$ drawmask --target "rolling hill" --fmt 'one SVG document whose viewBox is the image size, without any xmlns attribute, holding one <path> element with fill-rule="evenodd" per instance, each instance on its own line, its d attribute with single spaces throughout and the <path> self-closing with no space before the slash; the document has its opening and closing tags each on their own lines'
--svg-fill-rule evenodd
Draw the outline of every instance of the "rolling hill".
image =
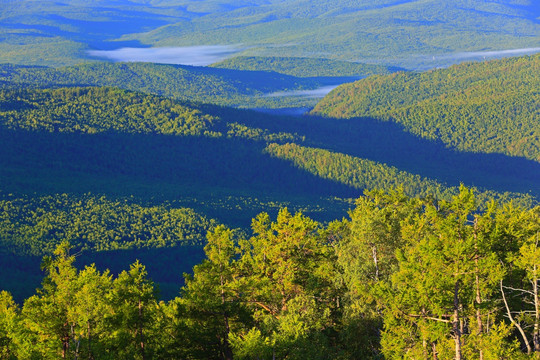
<svg viewBox="0 0 540 360">
<path fill-rule="evenodd" d="M 0 33 L 4 40 L 0 44 L 0 62 L 40 65 L 71 65 L 90 58 L 86 50 L 95 49 L 107 50 L 123 47 L 149 47 L 208 45 L 241 45 L 238 50 L 241 55 L 325 58 L 352 61 L 366 61 L 410 68 L 427 68 L 451 64 L 470 57 L 479 58 L 495 55 L 469 53 L 538 47 L 540 7 L 532 0 L 519 1 L 503 0 L 489 2 L 478 0 L 404 0 L 352 1 L 348 0 L 234 1 L 229 0 L 215 1 L 112 1 L 85 2 L 64 0 L 56 2 L 2 0 L 0 13 Z"/>
<path fill-rule="evenodd" d="M 366 117 L 395 122 L 416 136 L 444 143 L 447 147 L 463 151 L 482 153 L 497 153 L 521 157 L 540 162 L 540 128 L 539 124 L 540 84 L 540 55 L 535 56 L 505 59 L 481 63 L 468 63 L 423 73 L 402 73 L 385 76 L 377 76 L 340 86 L 317 104 L 311 113 L 334 118 L 361 118 Z"/>
</svg>

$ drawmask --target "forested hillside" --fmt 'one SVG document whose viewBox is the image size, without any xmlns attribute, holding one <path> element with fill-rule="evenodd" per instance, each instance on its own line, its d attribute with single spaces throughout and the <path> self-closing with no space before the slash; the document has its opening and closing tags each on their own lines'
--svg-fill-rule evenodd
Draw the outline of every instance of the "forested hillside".
<svg viewBox="0 0 540 360">
<path fill-rule="evenodd" d="M 124 36 L 125 40 L 137 40 L 153 46 L 172 46 L 202 44 L 235 44 L 252 45 L 254 49 L 245 53 L 269 56 L 303 56 L 353 60 L 371 59 L 378 60 L 383 59 L 386 63 L 397 60 L 401 63 L 418 63 L 420 59 L 412 59 L 420 55 L 441 55 L 467 51 L 512 49 L 538 46 L 536 39 L 540 32 L 536 19 L 539 15 L 538 5 L 530 0 L 518 4 L 511 1 L 488 2 L 477 0 L 443 1 L 427 0 L 421 1 L 365 0 L 352 2 L 348 0 L 295 0 L 264 3 L 255 2 L 229 8 L 226 14 L 220 11 L 188 21 L 182 21 L 142 33 Z M 441 64 L 434 61 L 434 66 Z"/>
<path fill-rule="evenodd" d="M 185 103 L 161 97 L 111 88 L 81 88 L 75 87 L 45 90 L 5 90 L 0 93 L 0 124 L 5 146 L 2 155 L 4 173 L 3 186 L 6 191 L 72 192 L 103 191 L 119 196 L 150 193 L 163 199 L 196 193 L 201 187 L 218 188 L 251 197 L 254 191 L 298 197 L 357 196 L 361 189 L 405 185 L 410 195 L 442 194 L 448 178 L 420 185 L 412 174 L 395 169 L 361 157 L 367 152 L 358 143 L 358 134 L 369 130 L 372 143 L 363 144 L 370 148 L 392 133 L 387 129 L 357 127 L 349 123 L 323 130 L 330 125 L 325 119 L 273 117 L 252 112 Z M 327 158 L 330 153 L 315 148 L 331 149 L 343 155 L 341 162 L 359 161 L 368 165 L 368 177 L 353 176 L 356 180 L 346 179 L 351 176 L 340 161 L 332 175 L 310 170 L 311 175 L 269 155 L 277 156 L 275 142 L 304 144 Z M 486 179 L 484 188 L 507 192 L 524 192 L 531 190 L 534 199 L 539 191 L 534 182 L 538 169 L 527 164 L 497 159 L 491 163 L 483 159 L 484 165 L 471 175 L 471 181 L 483 183 L 482 177 L 507 167 L 510 174 L 501 174 L 498 181 L 505 182 L 517 176 L 513 171 L 529 169 L 511 188 Z M 389 160 L 407 167 L 405 160 L 394 154 L 394 149 L 374 148 L 367 155 Z M 459 172 L 468 173 L 473 170 L 466 165 L 461 169 L 455 167 L 452 181 L 454 187 L 460 184 Z M 440 161 L 462 161 L 450 158 L 442 151 Z M 28 171 L 36 174 L 31 179 L 20 176 Z M 293 159 L 301 153 L 289 152 L 286 158 Z M 407 147 L 410 140 L 405 137 L 399 141 Z M 431 148 L 426 150 L 432 157 L 438 150 Z M 421 148 L 416 150 L 417 156 L 426 156 Z M 381 139 L 377 139 L 377 131 L 381 132 Z M 177 188 L 180 182 L 185 188 Z"/>
<path fill-rule="evenodd" d="M 118 272 L 118 261 L 125 265 L 128 259 L 144 258 L 167 299 L 173 295 L 179 272 L 162 274 L 160 260 L 149 255 L 166 247 L 175 260 L 191 253 L 181 271 L 188 271 L 201 252 L 191 246 L 201 243 L 200 236 L 217 221 L 235 227 L 247 227 L 251 218 L 263 210 L 275 214 L 281 206 L 301 210 L 319 220 L 327 221 L 342 217 L 364 189 L 403 187 L 407 195 L 449 199 L 457 193 L 457 186 L 463 181 L 477 185 L 479 198 L 515 199 L 528 207 L 538 202 L 538 168 L 507 158 L 486 158 L 475 155 L 457 155 L 444 149 L 421 143 L 397 129 L 367 122 L 359 124 L 343 119 L 337 127 L 325 118 L 305 117 L 279 117 L 243 110 L 188 103 L 157 96 L 113 88 L 70 88 L 0 90 L 0 174 L 1 198 L 3 209 L 0 231 L 0 248 L 6 269 L 18 275 L 3 279 L 3 288 L 12 290 L 18 300 L 28 296 L 38 276 L 36 255 L 48 253 L 63 239 L 77 248 L 91 251 L 87 256 Z M 124 251 L 114 258 L 107 254 L 112 251 Z"/>
<path fill-rule="evenodd" d="M 88 195 L 71 195 L 65 194 L 34 197 L 0 193 L 0 261 L 2 265 L 0 272 L 0 288 L 11 291 L 18 302 L 31 293 L 39 284 L 39 265 L 41 257 L 52 254 L 55 248 L 63 242 L 68 242 L 78 252 L 84 254 L 84 264 L 97 263 L 102 267 L 107 267 L 118 273 L 136 258 L 144 261 L 162 290 L 161 295 L 166 298 L 174 297 L 180 285 L 178 281 L 182 272 L 187 271 L 201 259 L 201 248 L 205 241 L 204 234 L 216 226 L 216 222 L 188 208 L 176 206 L 170 203 L 152 204 L 140 204 L 132 198 L 116 200 Z M 163 266 L 163 261 L 180 262 L 175 270 Z"/>
<path fill-rule="evenodd" d="M 538 353 L 535 340 L 539 318 L 534 309 L 538 307 L 538 243 L 540 231 L 540 208 L 521 209 L 509 204 L 488 203 L 480 212 L 473 191 L 461 186 L 458 194 L 449 201 L 409 198 L 399 191 L 373 191 L 358 199 L 348 218 L 323 225 L 300 213 L 293 214 L 284 208 L 274 217 L 262 212 L 253 219 L 250 234 L 240 234 L 220 225 L 208 233 L 204 250 L 206 258 L 187 275 L 181 293 L 169 302 L 159 301 L 157 291 L 144 264 L 137 261 L 116 275 L 90 264 L 80 269 L 74 266 L 76 257 L 67 242 L 59 245 L 53 255 L 43 259 L 44 279 L 40 288 L 20 305 L 14 302 L 10 293 L 0 292 L 0 347 L 3 358 L 78 358 L 111 359 L 123 358 L 196 359 L 374 359 L 433 358 L 534 359 Z"/>
<path fill-rule="evenodd" d="M 307 147 L 289 143 L 283 145 L 272 143 L 264 150 L 273 156 L 290 161 L 296 166 L 322 178 L 328 179 L 360 189 L 393 189 L 400 188 L 406 195 L 428 198 L 448 199 L 457 194 L 458 186 L 451 187 L 415 174 L 411 174 L 383 164 L 342 153 L 338 153 L 326 150 Z M 523 206 L 530 206 L 537 202 L 526 195 L 507 192 L 503 194 L 490 191 L 477 193 L 478 198 L 483 202 L 495 198 L 500 201 L 512 199 L 516 202 L 520 202 Z"/>
<path fill-rule="evenodd" d="M 328 83 L 337 84 L 335 79 L 305 79 L 276 73 L 247 71 L 187 66 L 181 66 L 145 63 L 90 63 L 70 67 L 50 68 L 32 66 L 0 65 L 0 81 L 4 82 L 4 87 L 38 87 L 83 86 L 111 86 L 184 100 L 189 100 L 224 105 L 247 107 L 268 107 L 305 106 L 315 103 L 307 99 L 280 99 L 279 105 L 274 98 L 263 96 L 278 91 L 312 89 Z"/>
<path fill-rule="evenodd" d="M 311 113 L 336 118 L 359 118 L 367 117 L 398 123 L 405 129 L 420 137 L 443 142 L 446 146 L 463 151 L 491 153 L 500 153 L 540 161 L 540 90 L 540 55 L 527 57 L 513 58 L 480 63 L 468 63 L 422 73 L 401 73 L 385 76 L 376 76 L 337 88 L 317 105 Z"/>
<path fill-rule="evenodd" d="M 75 360 L 353 360 L 539 360 L 540 351 L 540 101 L 540 3 L 529 0 L 0 0 L 0 360 L 70 359 Z"/>
</svg>

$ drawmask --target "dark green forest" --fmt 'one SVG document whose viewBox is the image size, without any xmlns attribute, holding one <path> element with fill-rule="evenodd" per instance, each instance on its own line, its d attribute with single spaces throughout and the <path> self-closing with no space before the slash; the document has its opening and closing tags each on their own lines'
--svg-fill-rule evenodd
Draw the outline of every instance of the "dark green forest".
<svg viewBox="0 0 540 360">
<path fill-rule="evenodd" d="M 400 191 L 373 191 L 358 199 L 348 218 L 323 225 L 302 214 L 281 209 L 275 219 L 264 212 L 253 218 L 249 235 L 234 232 L 221 224 L 208 232 L 204 260 L 194 267 L 192 275 L 185 275 L 185 284 L 176 298 L 166 302 L 158 300 L 158 290 L 143 264 L 137 261 L 116 275 L 92 265 L 77 269 L 73 263 L 84 256 L 66 242 L 60 243 L 52 255 L 43 259 L 44 278 L 38 291 L 19 306 L 5 290 L 0 295 L 1 356 L 5 359 L 61 358 L 130 359 L 375 359 L 429 359 L 520 359 L 535 358 L 540 348 L 538 341 L 538 258 L 540 235 L 540 208 L 525 209 L 506 203 L 489 202 L 481 212 L 472 190 L 462 187 L 451 201 L 409 198 Z"/>
</svg>

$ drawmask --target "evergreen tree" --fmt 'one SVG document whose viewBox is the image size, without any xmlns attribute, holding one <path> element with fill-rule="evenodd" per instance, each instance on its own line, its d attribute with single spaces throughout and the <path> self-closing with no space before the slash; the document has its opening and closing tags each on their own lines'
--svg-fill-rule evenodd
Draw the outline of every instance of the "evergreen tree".
<svg viewBox="0 0 540 360">
<path fill-rule="evenodd" d="M 186 284 L 182 292 L 183 296 L 178 302 L 177 306 L 183 332 L 183 339 L 189 353 L 197 358 L 214 359 L 232 359 L 233 355 L 229 339 L 230 333 L 244 327 L 242 323 L 250 321 L 244 306 L 240 302 L 236 279 L 238 275 L 237 264 L 238 248 L 235 243 L 233 231 L 222 225 L 207 234 L 208 242 L 204 249 L 207 257 L 200 265 L 195 266 L 193 276 L 186 275 Z"/>
<path fill-rule="evenodd" d="M 45 257 L 42 266 L 47 275 L 43 281 L 42 289 L 38 290 L 38 294 L 26 299 L 22 312 L 24 325 L 33 335 L 34 349 L 38 351 L 43 358 L 49 359 L 67 359 L 78 352 L 80 343 L 76 335 L 78 326 L 76 320 L 71 311 L 75 303 L 75 295 L 77 291 L 77 271 L 73 265 L 75 257 L 69 254 L 70 247 L 68 243 L 64 242 L 54 252 L 55 258 Z"/>
<path fill-rule="evenodd" d="M 490 238 L 483 235 L 481 227 L 488 221 L 473 214 L 476 207 L 472 191 L 462 187 L 459 195 L 450 202 L 441 202 L 437 204 L 426 204 L 424 213 L 413 222 L 401 230 L 407 245 L 397 252 L 399 270 L 392 275 L 391 282 L 383 291 L 386 308 L 384 312 L 385 329 L 381 341 L 383 353 L 389 358 L 452 358 L 456 359 L 475 358 L 484 359 L 486 354 L 492 354 L 494 348 L 506 348 L 512 350 L 504 341 L 508 331 L 504 326 L 499 326 L 494 315 L 496 308 L 489 301 L 496 289 L 496 285 L 504 275 L 496 256 L 483 241 Z"/>
<path fill-rule="evenodd" d="M 401 189 L 387 192 L 376 190 L 367 193 L 356 201 L 356 208 L 349 213 L 351 219 L 347 225 L 351 231 L 337 243 L 336 249 L 339 264 L 343 270 L 342 277 L 347 289 L 344 303 L 345 309 L 343 322 L 345 327 L 342 335 L 352 356 L 363 357 L 376 356 L 380 350 L 378 345 L 383 325 L 381 315 L 384 306 L 378 299 L 378 290 L 380 284 L 388 281 L 397 268 L 396 250 L 403 248 L 404 244 L 401 231 L 402 224 L 413 221 L 420 211 L 420 201 L 406 197 Z"/>
<path fill-rule="evenodd" d="M 271 222 L 268 214 L 262 213 L 252 221 L 253 236 L 242 244 L 241 264 L 246 286 L 243 301 L 248 304 L 254 316 L 255 326 L 245 333 L 237 333 L 232 336 L 233 347 L 240 358 L 286 358 L 290 359 L 311 358 L 329 358 L 333 356 L 330 344 L 334 339 L 334 330 L 338 317 L 339 292 L 335 285 L 336 263 L 333 249 L 321 233 L 319 224 L 299 213 L 293 215 L 285 208 L 278 213 L 276 222 Z M 257 350 L 255 354 L 250 354 L 247 349 Z"/>
<path fill-rule="evenodd" d="M 153 348 L 157 335 L 155 327 L 158 304 L 156 300 L 156 292 L 153 282 L 149 280 L 145 266 L 138 261 L 131 265 L 129 271 L 123 271 L 113 283 L 108 299 L 113 308 L 113 313 L 109 319 L 109 346 L 117 359 L 138 359 L 142 360 L 154 358 Z"/>
</svg>

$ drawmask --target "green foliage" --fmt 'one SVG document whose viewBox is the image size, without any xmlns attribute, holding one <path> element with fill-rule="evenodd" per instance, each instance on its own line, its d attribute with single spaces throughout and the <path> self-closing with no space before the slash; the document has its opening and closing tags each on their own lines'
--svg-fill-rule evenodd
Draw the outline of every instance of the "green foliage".
<svg viewBox="0 0 540 360">
<path fill-rule="evenodd" d="M 1 125 L 10 129 L 21 129 L 35 131 L 61 132 L 77 132 L 89 134 L 94 134 L 109 131 L 114 131 L 130 133 L 156 133 L 168 135 L 195 135 L 220 136 L 210 130 L 215 119 L 192 108 L 185 106 L 175 101 L 148 95 L 109 88 L 65 88 L 57 90 L 32 91 L 27 94 L 19 94 L 11 92 L 4 92 L 0 95 L 1 101 L 0 108 L 17 105 L 18 111 L 6 111 L 1 113 Z M 17 102 L 13 102 L 13 97 L 27 99 Z"/>
<path fill-rule="evenodd" d="M 138 262 L 131 265 L 129 271 L 123 271 L 114 281 L 111 293 L 108 294 L 108 300 L 114 310 L 109 319 L 112 332 L 110 341 L 113 352 L 120 359 L 144 359 L 154 357 L 153 352 L 158 345 L 156 324 L 158 308 L 158 304 L 156 300 L 156 290 L 153 283 L 148 277 L 145 266 Z"/>
<path fill-rule="evenodd" d="M 343 77 L 366 76 L 377 74 L 386 74 L 395 69 L 381 65 L 357 63 L 314 58 L 284 57 L 255 57 L 239 56 L 211 65 L 211 67 L 241 70 L 260 71 L 270 71 L 300 77 Z"/>
<path fill-rule="evenodd" d="M 329 348 L 325 345 L 330 341 L 333 327 L 337 318 L 339 290 L 334 284 L 332 274 L 336 272 L 334 251 L 319 232 L 320 225 L 299 213 L 293 215 L 283 208 L 277 216 L 277 221 L 272 222 L 267 214 L 261 214 L 253 220 L 252 227 L 254 236 L 241 244 L 243 252 L 240 261 L 244 278 L 245 294 L 242 300 L 248 303 L 254 317 L 255 327 L 241 336 L 248 336 L 246 341 L 240 341 L 238 337 L 233 337 L 233 344 L 240 353 L 246 353 L 244 346 L 249 349 L 255 347 L 262 355 L 271 353 L 283 358 L 298 359 L 307 356 L 311 358 L 332 357 L 334 349 Z M 316 352 L 312 352 L 312 344 L 317 344 L 318 348 Z"/>
<path fill-rule="evenodd" d="M 192 245 L 202 245 L 205 231 L 215 226 L 215 222 L 187 208 L 176 208 L 165 205 L 155 206 L 144 206 L 125 200 L 112 201 L 104 197 L 99 198 L 92 196 L 75 197 L 64 195 L 42 197 L 37 199 L 27 198 L 0 200 L 0 247 L 1 251 L 13 254 L 38 255 L 50 254 L 63 241 L 67 241 L 75 248 L 96 251 L 123 249 L 143 249 Z"/>
<path fill-rule="evenodd" d="M 389 282 L 381 287 L 384 306 L 385 330 L 381 339 L 383 352 L 387 358 L 402 358 L 403 353 L 408 353 L 410 358 L 417 356 L 438 353 L 457 358 L 464 356 L 470 357 L 507 347 L 506 338 L 511 333 L 493 319 L 498 296 L 497 285 L 504 275 L 503 269 L 492 249 L 490 233 L 493 229 L 493 209 L 489 208 L 481 215 L 473 214 L 477 206 L 471 190 L 461 187 L 460 192 L 452 201 L 425 205 L 425 209 L 408 225 L 403 227 L 402 235 L 407 245 L 396 252 L 399 268 L 392 276 Z M 489 334 L 492 326 L 496 329 L 494 334 Z"/>
<path fill-rule="evenodd" d="M 44 359 L 75 359 L 83 357 L 97 359 L 137 359 L 152 358 L 152 352 L 156 347 L 156 330 L 153 326 L 158 319 L 158 305 L 155 299 L 155 289 L 153 283 L 149 280 L 144 266 L 137 262 L 131 266 L 129 272 L 123 271 L 114 281 L 108 272 L 100 273 L 93 264 L 80 271 L 73 266 L 75 257 L 69 254 L 69 245 L 63 242 L 56 250 L 53 258 L 45 258 L 43 265 L 47 274 L 38 293 L 25 301 L 21 316 L 21 326 L 18 330 L 23 331 L 27 338 L 26 343 L 20 344 L 16 349 L 17 357 L 22 359 L 37 355 Z"/>
<path fill-rule="evenodd" d="M 401 73 L 385 76 L 378 76 L 341 86 L 316 106 L 312 113 L 339 118 L 370 117 L 386 121 L 394 121 L 417 136 L 442 142 L 447 146 L 464 151 L 494 153 L 501 153 L 540 161 L 540 130 L 537 119 L 538 111 L 540 81 L 536 75 L 540 70 L 540 56 L 536 56 L 507 59 L 480 63 L 469 63 L 438 70 L 421 73 Z"/>
<path fill-rule="evenodd" d="M 238 274 L 236 258 L 239 249 L 235 243 L 232 231 L 223 226 L 217 226 L 213 232 L 209 232 L 207 236 L 208 242 L 204 249 L 207 259 L 200 264 L 194 267 L 192 276 L 186 274 L 186 284 L 183 290 L 183 296 L 178 305 L 179 314 L 182 318 L 181 328 L 177 329 L 183 336 L 177 343 L 190 357 L 212 359 L 232 359 L 232 350 L 229 341 L 230 334 L 244 328 L 243 322 L 249 321 L 249 316 L 245 310 L 245 306 L 239 301 L 237 287 L 234 281 Z M 182 328 L 191 330 L 189 332 L 182 332 Z"/>
<path fill-rule="evenodd" d="M 264 212 L 253 219 L 251 237 L 219 225 L 207 234 L 206 259 L 188 276 L 179 297 L 167 303 L 156 301 L 156 288 L 144 266 L 138 261 L 114 278 L 108 271 L 99 272 L 93 264 L 78 271 L 73 265 L 75 259 L 67 242 L 59 244 L 52 257 L 45 257 L 43 264 L 47 276 L 37 294 L 27 298 L 20 312 L 8 292 L 0 292 L 0 354 L 3 359 L 59 358 L 130 359 L 160 358 L 165 359 L 373 359 L 434 358 L 533 359 L 540 349 L 536 341 L 539 318 L 522 304 L 537 303 L 536 249 L 529 250 L 538 243 L 539 209 L 521 209 L 508 204 L 489 203 L 480 212 L 473 191 L 462 186 L 451 202 L 409 198 L 400 191 L 371 191 L 357 201 L 349 219 L 322 225 L 299 213 L 292 214 L 284 207 L 274 220 Z M 519 343 L 528 346 L 529 354 L 525 354 Z M 525 297 L 506 296 L 520 291 Z"/>
<path fill-rule="evenodd" d="M 0 11 L 0 34 L 3 40 L 0 46 L 0 61 L 39 65 L 45 64 L 54 66 L 77 63 L 89 59 L 86 49 L 106 49 L 149 45 L 157 47 L 227 44 L 243 44 L 237 48 L 243 56 L 317 57 L 360 61 L 385 62 L 410 67 L 441 66 L 460 60 L 459 56 L 452 58 L 437 55 L 456 52 L 537 47 L 538 25 L 534 20 L 539 16 L 534 2 L 522 1 L 491 1 L 463 0 L 455 2 L 444 2 L 429 0 L 420 2 L 411 0 L 395 1 L 308 0 L 278 1 L 186 0 L 181 2 L 165 1 L 96 1 L 92 2 L 68 1 L 63 2 L 3 1 Z"/>
<path fill-rule="evenodd" d="M 242 44 L 248 48 L 241 54 L 247 56 L 321 57 L 353 61 L 381 61 L 407 67 L 440 66 L 460 60 L 459 56 L 433 60 L 431 55 L 450 54 L 454 52 L 524 48 L 537 46 L 538 26 L 534 20 L 538 15 L 534 3 L 490 2 L 467 0 L 456 2 L 444 2 L 429 0 L 420 2 L 408 0 L 398 2 L 387 0 L 378 1 L 324 0 L 313 1 L 296 0 L 267 3 L 244 3 L 240 9 L 234 7 L 205 15 L 191 21 L 181 21 L 139 34 L 125 36 L 124 39 L 137 39 L 154 46 L 170 46 L 212 44 Z M 424 58 L 417 54 L 428 54 Z"/>
<path fill-rule="evenodd" d="M 16 340 L 14 337 L 16 332 L 19 327 L 18 321 L 19 310 L 10 293 L 3 290 L 0 293 L 0 359 L 5 360 L 14 359 Z"/>
<path fill-rule="evenodd" d="M 76 328 L 77 322 L 73 312 L 74 306 L 74 297 L 77 290 L 76 278 L 78 272 L 73 266 L 75 257 L 69 254 L 69 245 L 64 242 L 58 246 L 55 252 L 55 258 L 44 258 L 43 267 L 47 275 L 43 282 L 43 288 L 38 294 L 31 297 L 25 301 L 22 313 L 24 318 L 25 326 L 33 336 L 33 350 L 37 351 L 42 357 L 47 359 L 64 358 L 71 358 L 70 354 L 77 349 Z"/>
</svg>

